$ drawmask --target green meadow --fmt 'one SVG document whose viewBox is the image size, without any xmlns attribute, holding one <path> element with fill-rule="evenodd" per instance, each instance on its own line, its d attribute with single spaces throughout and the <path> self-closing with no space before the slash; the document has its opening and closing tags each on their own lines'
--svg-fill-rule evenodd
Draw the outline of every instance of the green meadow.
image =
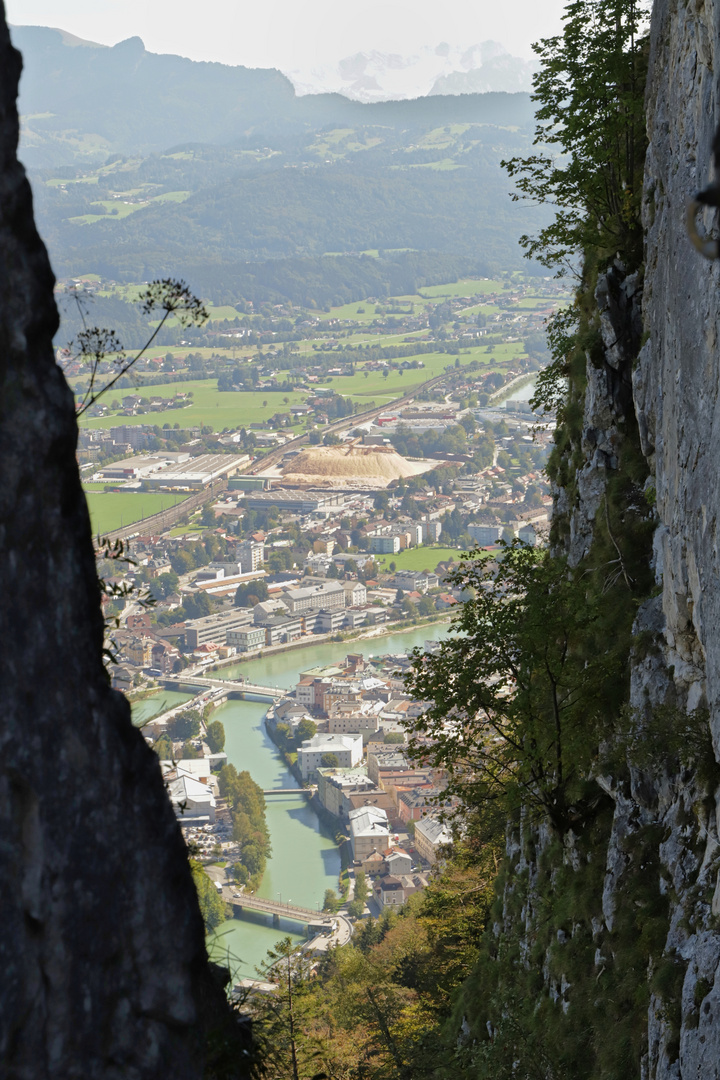
<svg viewBox="0 0 720 1080">
<path fill-rule="evenodd" d="M 303 403 L 306 395 L 296 391 L 284 393 L 263 391 L 218 391 L 216 379 L 208 379 L 140 387 L 135 391 L 122 390 L 118 397 L 134 392 L 148 398 L 157 396 L 170 399 L 174 394 L 192 391 L 193 396 L 184 407 L 130 416 L 111 415 L 88 420 L 85 426 L 95 428 L 106 428 L 124 424 L 149 424 L 161 427 L 166 423 L 184 428 L 196 426 L 211 426 L 215 432 L 242 427 L 248 427 L 251 423 L 269 420 L 274 413 L 286 411 L 290 405 Z"/>
<path fill-rule="evenodd" d="M 452 558 L 458 563 L 463 551 L 455 548 L 428 546 L 422 546 L 406 549 L 396 554 L 378 555 L 373 556 L 375 562 L 382 567 L 385 571 L 389 571 L 389 562 L 394 562 L 397 570 L 421 571 L 428 570 L 433 572 L 439 562 L 448 561 Z"/>
<path fill-rule="evenodd" d="M 91 519 L 93 534 L 102 535 L 108 532 L 134 523 L 175 505 L 187 497 L 186 493 L 175 494 L 158 492 L 110 492 L 106 493 L 86 490 L 86 497 Z"/>
</svg>

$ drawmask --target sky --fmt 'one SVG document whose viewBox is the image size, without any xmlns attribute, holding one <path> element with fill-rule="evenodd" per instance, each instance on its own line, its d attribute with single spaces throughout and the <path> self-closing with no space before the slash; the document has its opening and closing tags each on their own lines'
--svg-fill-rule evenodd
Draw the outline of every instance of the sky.
<svg viewBox="0 0 720 1080">
<path fill-rule="evenodd" d="M 179 54 L 196 60 L 211 60 L 254 67 L 276 67 L 283 70 L 330 64 L 359 51 L 376 50 L 407 55 L 424 46 L 436 46 L 442 42 L 464 47 L 488 40 L 499 41 L 512 55 L 531 58 L 531 42 L 559 31 L 566 0 L 411 0 L 201 0 L 110 0 L 5 0 L 7 20 L 12 24 L 53 26 L 98 43 L 112 45 L 131 36 L 141 36 L 148 51 Z"/>
</svg>

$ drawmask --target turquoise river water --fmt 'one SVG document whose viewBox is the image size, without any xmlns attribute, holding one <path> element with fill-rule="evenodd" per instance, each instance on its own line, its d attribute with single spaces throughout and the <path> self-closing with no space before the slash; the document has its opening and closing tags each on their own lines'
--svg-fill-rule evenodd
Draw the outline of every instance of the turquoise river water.
<svg viewBox="0 0 720 1080">
<path fill-rule="evenodd" d="M 339 853 L 333 835 L 323 828 L 304 796 L 268 796 L 266 803 L 272 850 L 258 895 L 311 908 L 321 908 L 325 889 L 337 888 L 340 869 Z M 365 656 L 403 652 L 445 635 L 447 623 L 433 625 L 359 641 L 314 645 L 223 668 L 221 673 L 229 679 L 241 674 L 260 684 L 288 688 L 295 685 L 300 671 L 341 661 L 348 652 L 362 652 Z M 225 725 L 227 759 L 239 770 L 247 770 L 263 789 L 297 787 L 297 781 L 286 768 L 262 723 L 267 705 L 261 702 L 230 700 L 216 710 L 213 716 Z M 286 935 L 299 942 L 302 928 L 296 923 L 281 921 L 280 927 L 274 927 L 270 916 L 249 914 L 240 919 L 231 919 L 218 927 L 211 939 L 213 956 L 229 963 L 235 978 L 254 976 L 256 967 L 264 960 L 268 949 Z M 147 698 L 132 707 L 135 718 L 141 705 L 143 718 L 153 713 L 152 698 Z M 152 696 L 160 700 L 170 696 L 167 691 Z"/>
</svg>

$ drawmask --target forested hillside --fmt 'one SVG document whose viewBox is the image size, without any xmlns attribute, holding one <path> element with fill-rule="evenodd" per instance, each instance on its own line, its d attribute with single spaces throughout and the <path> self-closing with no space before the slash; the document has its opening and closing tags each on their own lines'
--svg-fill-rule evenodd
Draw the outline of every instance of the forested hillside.
<svg viewBox="0 0 720 1080">
<path fill-rule="evenodd" d="M 296 97 L 290 83 L 278 72 L 226 67 L 147 53 L 138 38 L 106 49 L 46 28 L 18 27 L 12 33 L 24 51 L 22 153 L 33 177 L 38 223 L 61 279 L 95 274 L 109 281 L 137 282 L 180 272 L 202 296 L 221 304 L 249 300 L 324 306 L 372 296 L 411 294 L 422 286 L 472 274 L 487 276 L 522 266 L 518 238 L 549 220 L 542 208 L 512 206 L 509 181 L 499 162 L 531 148 L 533 108 L 527 94 L 474 94 L 362 105 L 333 94 Z"/>
<path fill-rule="evenodd" d="M 22 26 L 12 28 L 13 43 L 23 51 L 24 63 L 19 105 L 24 124 L 23 144 L 26 161 L 34 167 L 74 164 L 78 159 L 98 165 L 111 153 L 146 154 L 186 142 L 257 146 L 331 127 L 353 127 L 366 124 L 405 129 L 474 122 L 503 126 L 525 125 L 532 118 L 528 94 L 498 93 L 451 95 L 416 100 L 362 104 L 332 93 L 297 97 L 290 81 L 278 71 L 193 61 L 177 56 L 148 53 L 139 38 L 130 38 L 110 48 L 85 41 L 48 27 Z"/>
</svg>

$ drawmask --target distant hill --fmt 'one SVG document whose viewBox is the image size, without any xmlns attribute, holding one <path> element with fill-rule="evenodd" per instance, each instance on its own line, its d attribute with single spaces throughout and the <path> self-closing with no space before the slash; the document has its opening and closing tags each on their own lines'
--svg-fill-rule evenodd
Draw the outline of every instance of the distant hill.
<svg viewBox="0 0 720 1080">
<path fill-rule="evenodd" d="M 100 164 L 110 153 L 147 154 L 183 143 L 262 144 L 263 140 L 285 139 L 332 125 L 432 126 L 464 122 L 522 126 L 532 121 L 532 110 L 528 94 L 479 94 L 365 104 L 334 94 L 297 96 L 290 80 L 277 70 L 230 66 L 147 52 L 141 39 L 135 36 L 110 47 L 84 41 L 57 29 L 22 25 L 11 29 L 13 41 L 25 58 L 19 101 L 23 124 L 22 156 L 29 166 L 42 168 L 79 161 Z"/>
<path fill-rule="evenodd" d="M 290 81 L 278 71 L 229 66 L 149 53 L 137 37 L 108 48 L 50 28 L 16 26 L 11 33 L 25 60 L 20 93 L 22 120 L 21 154 L 33 181 L 37 219 L 57 273 L 63 280 L 93 272 L 114 281 L 131 282 L 170 275 L 185 277 L 197 291 L 219 303 L 279 301 L 325 306 L 371 295 L 394 295 L 470 272 L 483 274 L 524 266 L 516 239 L 545 221 L 544 211 L 509 199 L 510 184 L 499 160 L 530 151 L 534 125 L 530 97 L 522 93 L 437 95 L 408 100 L 362 103 L 337 94 L 297 95 Z"/>
</svg>

